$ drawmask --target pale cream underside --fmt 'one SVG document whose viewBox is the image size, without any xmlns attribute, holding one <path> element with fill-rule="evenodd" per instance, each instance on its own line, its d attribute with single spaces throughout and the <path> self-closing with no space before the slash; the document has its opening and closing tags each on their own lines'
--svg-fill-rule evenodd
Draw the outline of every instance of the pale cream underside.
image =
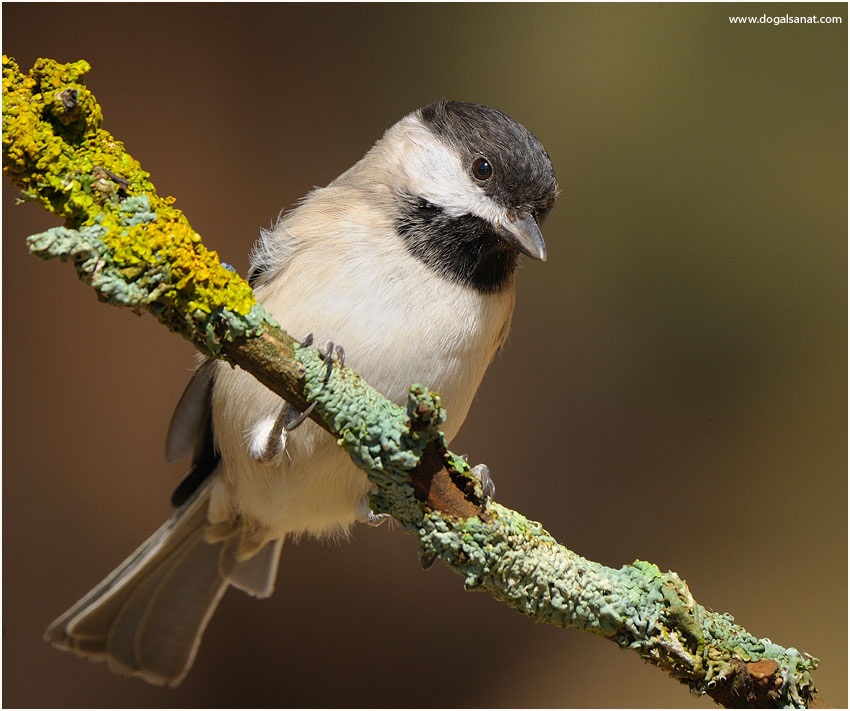
<svg viewBox="0 0 850 711">
<path fill-rule="evenodd" d="M 328 187 L 311 193 L 309 201 L 288 215 L 275 229 L 273 248 L 283 265 L 282 271 L 256 291 L 260 300 L 290 334 L 299 340 L 312 332 L 316 345 L 331 340 L 345 347 L 346 363 L 389 398 L 401 404 L 414 381 L 440 392 L 449 417 L 444 430 L 451 439 L 464 421 L 485 371 L 506 336 L 514 301 L 513 287 L 497 295 L 485 295 L 434 276 L 433 272 L 406 251 L 390 225 L 382 222 L 383 210 L 365 213 L 357 191 L 347 185 L 347 173 Z M 212 495 L 209 518 L 222 532 L 230 528 L 242 538 L 245 556 L 266 542 L 290 534 L 335 535 L 368 514 L 369 481 L 328 434 L 309 421 L 286 435 L 284 454 L 276 462 L 262 463 L 250 455 L 251 448 L 262 449 L 266 435 L 281 406 L 280 399 L 241 370 L 222 364 L 218 372 L 213 403 L 216 437 L 223 459 Z M 383 197 L 379 185 L 369 202 L 379 206 Z M 318 225 L 338 225 L 336 235 L 320 229 Z"/>
</svg>

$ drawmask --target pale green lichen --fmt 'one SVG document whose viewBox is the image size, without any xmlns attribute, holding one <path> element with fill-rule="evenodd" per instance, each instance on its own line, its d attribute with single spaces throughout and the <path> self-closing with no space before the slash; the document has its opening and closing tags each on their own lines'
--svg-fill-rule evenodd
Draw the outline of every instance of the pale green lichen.
<svg viewBox="0 0 850 711">
<path fill-rule="evenodd" d="M 100 298 L 112 304 L 148 309 L 165 324 L 213 354 L 220 352 L 223 343 L 261 332 L 265 323 L 274 323 L 256 302 L 249 284 L 219 262 L 216 253 L 206 249 L 181 212 L 173 207 L 171 198 L 159 198 L 147 172 L 124 150 L 123 145 L 102 128 L 103 117 L 99 106 L 83 80 L 90 67 L 86 61 L 63 64 L 40 58 L 28 75 L 22 75 L 13 59 L 3 56 L 3 173 L 21 188 L 26 199 L 36 201 L 65 220 L 65 226 L 30 238 L 31 249 L 41 257 L 73 260 L 81 277 L 96 289 Z"/>
<path fill-rule="evenodd" d="M 634 649 L 647 661 L 665 669 L 699 695 L 709 691 L 734 673 L 733 659 L 744 661 L 767 659 L 776 660 L 785 687 L 782 696 L 790 706 L 805 707 L 815 691 L 811 673 L 817 666 L 817 660 L 751 635 L 735 623 L 731 615 L 711 611 L 695 603 L 685 583 L 673 572 L 662 573 L 656 565 L 641 560 L 616 570 L 588 560 L 563 547 L 536 522 L 529 521 L 517 513 L 491 502 L 483 517 L 459 522 L 444 518 L 439 512 L 429 512 L 419 520 L 417 533 L 424 548 L 432 550 L 463 575 L 466 587 L 485 590 L 525 614 L 561 627 L 588 631 L 616 641 L 621 647 Z"/>
<path fill-rule="evenodd" d="M 695 602 L 685 582 L 674 572 L 662 572 L 656 565 L 640 560 L 616 570 L 586 559 L 559 544 L 541 525 L 491 501 L 480 516 L 460 520 L 429 509 L 417 500 L 405 478 L 432 439 L 442 442 L 439 427 L 444 417 L 437 395 L 418 385 L 411 389 L 406 409 L 388 402 L 350 371 L 334 368 L 312 349 L 299 348 L 296 354 L 304 366 L 308 398 L 331 426 L 356 463 L 367 469 L 378 490 L 371 499 L 374 510 L 391 512 L 404 528 L 418 536 L 423 551 L 440 557 L 463 576 L 466 588 L 485 590 L 522 613 L 557 626 L 588 631 L 613 640 L 622 647 L 636 650 L 645 660 L 668 671 L 697 694 L 708 693 L 734 674 L 733 660 L 775 659 L 784 687 L 779 698 L 790 706 L 805 706 L 815 692 L 811 675 L 818 661 L 752 636 L 728 615 L 710 611 Z M 468 470 L 467 463 L 449 452 L 445 458 L 461 470 Z"/>
<path fill-rule="evenodd" d="M 334 368 L 312 348 L 296 346 L 295 355 L 304 368 L 305 395 L 310 402 L 315 402 L 316 410 L 338 436 L 338 443 L 346 450 L 357 465 L 369 471 L 370 479 L 378 485 L 371 502 L 375 513 L 390 512 L 398 519 L 412 518 L 417 519 L 422 515 L 421 506 L 416 501 L 411 487 L 404 474 L 417 466 L 422 452 L 430 441 L 443 437 L 439 429 L 445 417 L 438 395 L 416 384 L 411 389 L 406 408 L 395 405 L 369 386 L 355 373 L 349 369 Z"/>
</svg>

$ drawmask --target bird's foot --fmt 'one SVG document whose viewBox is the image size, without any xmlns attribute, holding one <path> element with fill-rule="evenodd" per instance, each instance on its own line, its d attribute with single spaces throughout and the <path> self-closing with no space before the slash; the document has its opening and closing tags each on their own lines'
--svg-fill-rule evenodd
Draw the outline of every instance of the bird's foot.
<svg viewBox="0 0 850 711">
<path fill-rule="evenodd" d="M 366 521 L 367 525 L 374 527 L 380 526 L 390 518 L 391 518 L 389 514 L 383 513 L 376 514 L 370 510 L 366 517 Z"/>
<path fill-rule="evenodd" d="M 471 472 L 478 480 L 482 487 L 482 494 L 484 499 L 492 499 L 495 495 L 495 485 L 487 465 L 482 463 L 471 468 Z"/>
<path fill-rule="evenodd" d="M 333 341 L 328 341 L 324 348 L 319 347 L 318 350 L 321 358 L 328 363 L 328 368 L 325 380 L 326 384 L 329 379 L 332 372 L 333 363 L 337 362 L 342 366 L 345 362 L 345 353 L 344 348 L 340 345 L 334 344 Z M 283 429 L 287 432 L 294 430 L 304 422 L 310 415 L 315 407 L 315 403 L 313 403 L 303 412 L 289 405 L 284 415 L 284 420 Z M 307 347 L 312 345 L 314 340 L 313 334 L 309 333 L 301 342 L 301 347 Z"/>
</svg>

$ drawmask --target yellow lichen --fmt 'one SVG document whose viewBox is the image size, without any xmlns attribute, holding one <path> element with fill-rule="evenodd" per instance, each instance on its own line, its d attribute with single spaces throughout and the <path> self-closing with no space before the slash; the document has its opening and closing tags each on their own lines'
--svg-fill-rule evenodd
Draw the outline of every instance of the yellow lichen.
<svg viewBox="0 0 850 711">
<path fill-rule="evenodd" d="M 84 78 L 91 66 L 84 60 L 63 65 L 51 59 L 39 59 L 27 76 L 21 73 L 15 60 L 3 55 L 3 173 L 22 189 L 24 198 L 36 201 L 65 220 L 66 227 L 76 230 L 97 225 L 100 242 L 105 246 L 98 269 L 108 268 L 112 279 L 124 279 L 132 289 L 121 289 L 111 282 L 108 300 L 116 293 L 133 293 L 134 302 L 116 301 L 146 308 L 192 340 L 231 337 L 259 331 L 258 308 L 249 284 L 220 262 L 216 253 L 206 249 L 172 198 L 158 196 L 148 174 L 102 126 L 103 114 L 93 94 L 85 87 Z M 238 317 L 252 315 L 243 325 Z"/>
</svg>

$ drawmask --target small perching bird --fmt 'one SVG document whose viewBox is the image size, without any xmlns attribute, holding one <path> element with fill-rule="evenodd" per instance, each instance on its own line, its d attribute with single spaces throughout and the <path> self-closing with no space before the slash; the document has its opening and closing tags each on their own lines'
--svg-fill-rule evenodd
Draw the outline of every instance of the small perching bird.
<svg viewBox="0 0 850 711">
<path fill-rule="evenodd" d="M 443 431 L 449 441 L 461 427 L 487 367 L 507 337 L 515 299 L 515 272 L 520 254 L 544 261 L 547 252 L 539 227 L 555 202 L 557 189 L 553 168 L 544 147 L 527 129 L 498 110 L 470 103 L 440 101 L 407 115 L 392 127 L 361 160 L 326 187 L 313 190 L 270 231 L 264 231 L 251 256 L 251 280 L 258 299 L 292 336 L 345 345 L 348 364 L 390 400 L 403 404 L 411 384 L 418 381 L 439 392 L 449 415 Z M 375 521 L 368 504 L 371 483 L 329 436 L 243 370 L 210 359 L 199 367 L 177 406 L 169 432 L 167 454 L 173 460 L 194 447 L 192 468 L 172 499 L 179 508 L 159 530 L 91 592 L 49 626 L 45 636 L 54 645 L 109 664 L 112 669 L 157 684 L 179 685 L 191 666 L 206 624 L 230 584 L 261 598 L 273 593 L 281 545 L 287 536 L 343 536 L 356 521 Z M 333 345 L 325 357 L 336 357 Z"/>
</svg>

